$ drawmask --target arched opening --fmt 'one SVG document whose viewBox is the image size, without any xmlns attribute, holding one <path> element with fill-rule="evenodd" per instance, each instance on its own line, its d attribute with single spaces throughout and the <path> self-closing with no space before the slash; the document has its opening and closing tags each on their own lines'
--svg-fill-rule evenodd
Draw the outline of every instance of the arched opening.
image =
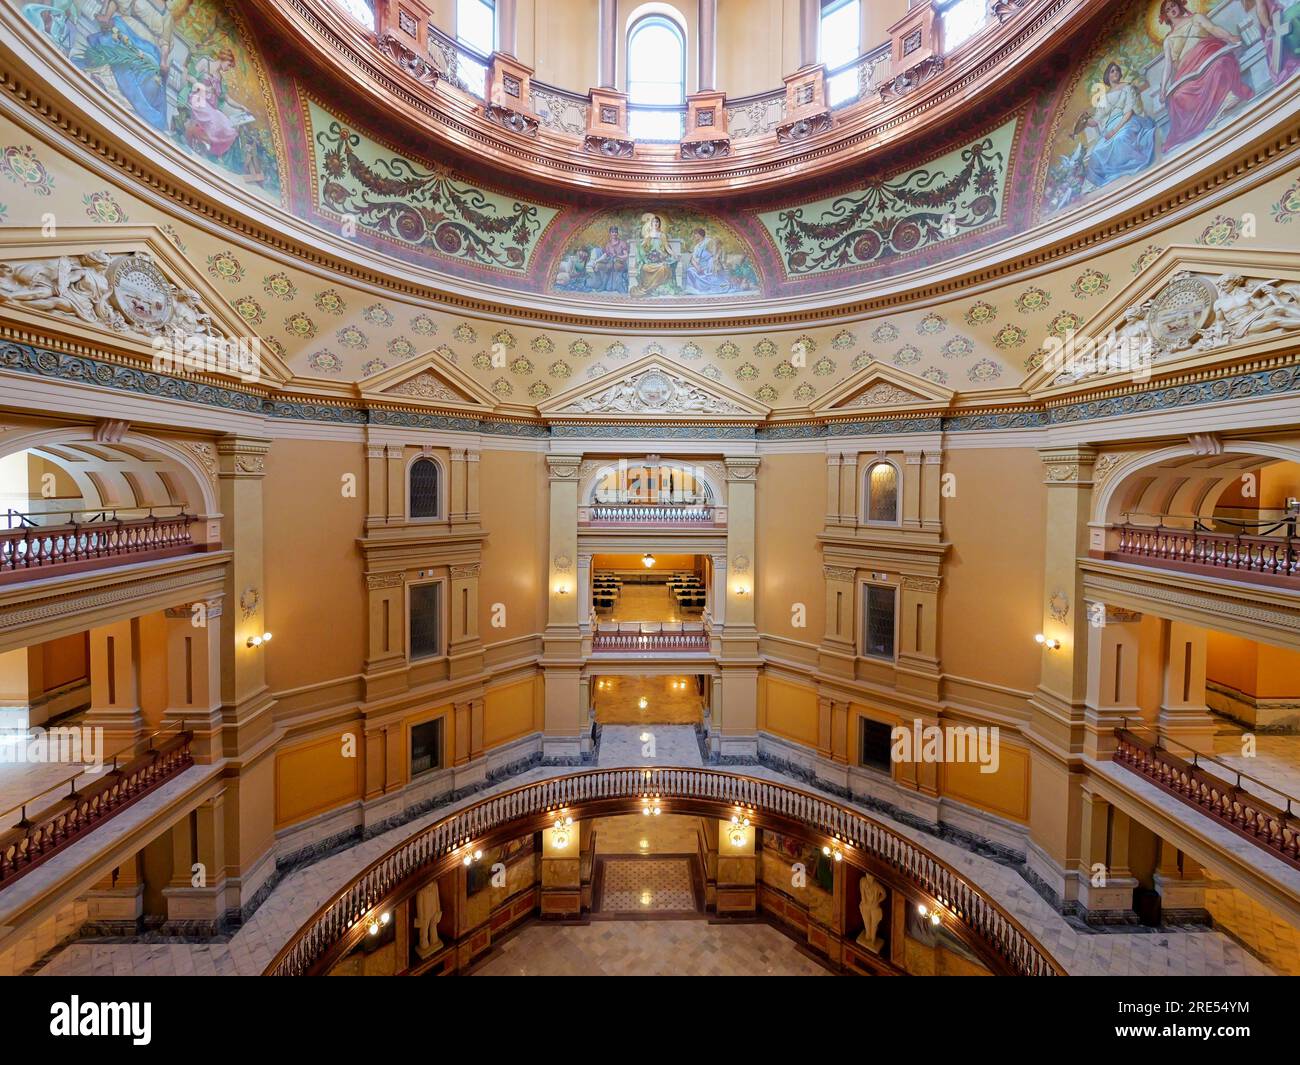
<svg viewBox="0 0 1300 1065">
<path fill-rule="evenodd" d="M 413 520 L 437 519 L 442 516 L 442 471 L 436 460 L 426 457 L 419 457 L 410 465 L 408 473 L 408 515 Z"/>
<path fill-rule="evenodd" d="M 1227 444 L 1210 454 L 1199 454 L 1188 447 L 1169 449 L 1123 465 L 1112 484 L 1104 484 L 1097 501 L 1091 554 L 1101 557 L 1255 583 L 1300 587 L 1300 539 L 1296 538 L 1300 515 L 1300 454 L 1292 448 L 1244 442 Z"/>
<path fill-rule="evenodd" d="M 892 463 L 882 459 L 869 465 L 865 474 L 864 488 L 865 510 L 864 517 L 867 522 L 897 524 L 899 519 L 899 499 L 900 477 L 898 468 Z"/>
<path fill-rule="evenodd" d="M 217 511 L 216 491 L 206 470 L 200 474 L 200 461 L 177 445 L 128 434 L 112 441 L 97 439 L 90 430 L 72 429 L 13 436 L 0 447 L 0 582 L 12 582 L 54 572 L 69 572 L 208 549 L 220 538 L 217 523 L 202 520 Z M 209 444 L 196 444 L 205 459 L 215 470 L 215 456 Z"/>
<path fill-rule="evenodd" d="M 681 139 L 683 117 L 681 109 L 686 97 L 686 32 L 680 22 L 665 11 L 654 10 L 633 18 L 629 25 L 627 37 L 627 78 L 629 135 L 638 140 L 655 141 L 675 141 Z"/>
</svg>

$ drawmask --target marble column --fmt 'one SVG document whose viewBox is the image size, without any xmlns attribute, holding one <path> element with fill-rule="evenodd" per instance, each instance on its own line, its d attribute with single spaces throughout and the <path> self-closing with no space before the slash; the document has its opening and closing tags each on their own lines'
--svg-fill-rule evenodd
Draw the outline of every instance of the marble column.
<svg viewBox="0 0 1300 1065">
<path fill-rule="evenodd" d="M 554 764 L 574 764 L 581 759 L 582 737 L 587 726 L 580 716 L 579 683 L 582 664 L 582 635 L 579 627 L 578 598 L 574 593 L 577 551 L 577 514 L 580 456 L 551 455 L 547 457 L 549 488 L 549 564 L 547 574 L 547 624 L 543 636 L 544 718 L 543 757 Z"/>
<path fill-rule="evenodd" d="M 800 0 L 799 13 L 800 37 L 800 69 L 812 66 L 818 62 L 821 0 Z"/>
<path fill-rule="evenodd" d="M 698 80 L 697 91 L 703 92 L 715 89 L 716 65 L 716 34 L 717 0 L 698 0 Z"/>
<path fill-rule="evenodd" d="M 602 88 L 616 89 L 617 23 L 617 0 L 599 0 L 599 18 L 598 22 L 599 38 L 599 83 Z"/>
<path fill-rule="evenodd" d="M 1128 867 L 1128 837 L 1129 819 L 1103 799 L 1084 788 L 1081 797 L 1080 867 L 1077 900 L 1087 913 L 1092 916 L 1125 915 L 1132 911 L 1132 892 L 1138 883 Z"/>
<path fill-rule="evenodd" d="M 1094 758 L 1109 760 L 1116 747 L 1115 729 L 1126 719 L 1132 722 L 1141 717 L 1138 693 L 1139 664 L 1141 648 L 1142 614 L 1089 601 L 1084 604 L 1088 625 L 1085 753 Z"/>
<path fill-rule="evenodd" d="M 726 555 L 711 555 L 712 585 L 709 596 L 709 608 L 710 616 L 715 632 L 725 628 L 727 613 L 727 578 L 728 574 L 727 559 Z"/>
<path fill-rule="evenodd" d="M 496 50 L 511 56 L 516 56 L 517 40 L 517 17 L 516 0 L 496 0 Z"/>
</svg>

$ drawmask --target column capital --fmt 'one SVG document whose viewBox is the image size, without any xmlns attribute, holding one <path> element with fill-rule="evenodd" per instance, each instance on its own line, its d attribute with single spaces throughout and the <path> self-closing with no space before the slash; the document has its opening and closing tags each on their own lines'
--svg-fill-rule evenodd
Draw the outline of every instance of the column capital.
<svg viewBox="0 0 1300 1065">
<path fill-rule="evenodd" d="M 1044 464 L 1045 483 L 1049 485 L 1062 485 L 1091 486 L 1093 465 L 1098 455 L 1097 449 L 1086 446 L 1040 449 L 1039 454 Z"/>
<path fill-rule="evenodd" d="M 385 448 L 386 457 L 390 459 L 399 459 L 403 457 L 404 453 L 404 446 L 400 444 L 387 444 Z"/>
<path fill-rule="evenodd" d="M 217 450 L 219 458 L 219 478 L 262 478 L 265 474 L 265 457 L 268 453 L 272 443 L 270 439 L 245 437 L 232 435 L 220 438 L 217 442 Z"/>
<path fill-rule="evenodd" d="M 756 476 L 757 469 L 761 462 L 759 457 L 730 457 L 724 459 L 728 481 L 753 481 Z"/>
<path fill-rule="evenodd" d="M 581 456 L 547 455 L 548 476 L 551 481 L 577 481 L 581 466 Z"/>
</svg>

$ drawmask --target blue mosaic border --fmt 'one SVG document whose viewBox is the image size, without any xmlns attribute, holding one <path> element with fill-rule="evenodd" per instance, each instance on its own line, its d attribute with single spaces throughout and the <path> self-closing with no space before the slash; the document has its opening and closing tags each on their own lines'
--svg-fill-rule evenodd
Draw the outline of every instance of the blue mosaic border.
<svg viewBox="0 0 1300 1065">
<path fill-rule="evenodd" d="M 981 414 L 872 419 L 764 427 L 725 425 L 614 425 L 567 423 L 549 427 L 532 423 L 383 409 L 365 410 L 322 402 L 263 398 L 240 391 L 195 382 L 13 342 L 0 343 L 0 370 L 99 386 L 144 396 L 170 399 L 276 419 L 353 426 L 379 425 L 401 428 L 451 431 L 523 439 L 636 439 L 648 436 L 666 440 L 787 441 L 922 433 L 995 431 L 1042 428 L 1134 414 L 1153 413 L 1238 400 L 1300 393 L 1300 366 L 1244 374 L 1182 386 L 1157 388 L 1104 399 L 1065 404 L 1050 409 Z"/>
</svg>

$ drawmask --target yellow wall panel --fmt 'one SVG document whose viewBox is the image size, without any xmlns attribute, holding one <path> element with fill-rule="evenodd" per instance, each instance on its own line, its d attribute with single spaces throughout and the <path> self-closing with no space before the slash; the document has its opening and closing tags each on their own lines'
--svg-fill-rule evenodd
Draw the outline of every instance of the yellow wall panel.
<svg viewBox="0 0 1300 1065">
<path fill-rule="evenodd" d="M 362 793 L 362 779 L 364 752 L 358 728 L 355 757 L 344 757 L 343 732 L 335 733 L 314 741 L 279 752 L 276 757 L 275 798 L 277 828 L 303 820 L 360 798 Z"/>
<path fill-rule="evenodd" d="M 818 738 L 818 708 L 816 690 L 769 678 L 766 681 L 766 695 L 765 699 L 767 730 L 789 739 L 815 746 Z"/>
<path fill-rule="evenodd" d="M 484 702 L 484 749 L 490 749 L 534 731 L 536 698 L 534 678 L 522 682 L 486 691 Z"/>
<path fill-rule="evenodd" d="M 981 773 L 977 762 L 948 762 L 941 766 L 941 790 L 944 795 L 1013 820 L 1024 822 L 1028 820 L 1029 810 L 1030 758 L 1027 751 L 1000 744 L 998 770 L 994 773 Z"/>
</svg>

